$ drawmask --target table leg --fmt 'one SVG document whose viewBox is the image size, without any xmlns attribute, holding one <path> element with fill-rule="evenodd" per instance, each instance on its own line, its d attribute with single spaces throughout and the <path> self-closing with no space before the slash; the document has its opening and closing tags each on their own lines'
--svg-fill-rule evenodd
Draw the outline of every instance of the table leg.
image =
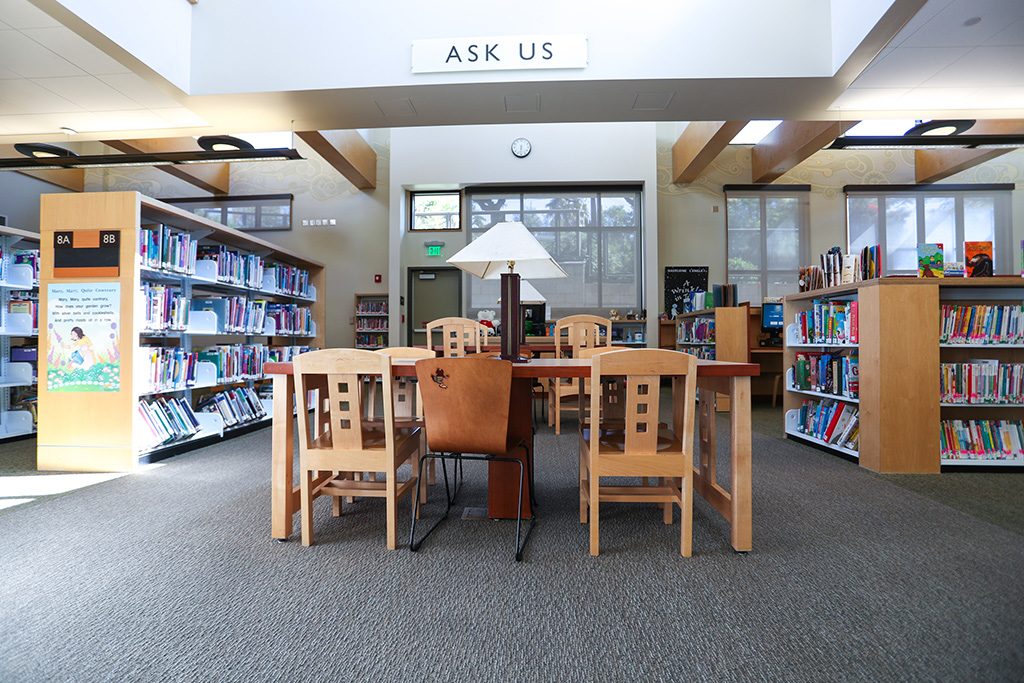
<svg viewBox="0 0 1024 683">
<path fill-rule="evenodd" d="M 513 463 L 505 462 L 490 462 L 488 466 L 488 516 L 493 519 L 516 519 L 517 505 L 516 495 L 518 491 L 519 467 Z M 512 444 L 523 442 L 528 445 L 532 454 L 534 446 L 533 432 L 532 387 L 532 378 L 513 378 L 510 401 L 509 430 L 511 436 L 509 440 Z M 523 492 L 523 518 L 532 518 L 531 495 L 529 473 L 527 468 Z M 511 451 L 510 456 L 525 460 L 525 456 L 520 449 Z"/>
<path fill-rule="evenodd" d="M 733 377 L 730 382 L 732 409 L 730 416 L 730 425 L 732 460 L 731 495 L 732 500 L 731 541 L 735 551 L 746 552 L 752 550 L 752 448 L 751 425 L 751 394 L 749 377 Z"/>
<path fill-rule="evenodd" d="M 271 496 L 272 538 L 284 540 L 290 536 L 293 528 L 293 516 L 296 510 L 295 505 L 293 474 L 294 458 L 294 379 L 292 375 L 273 375 L 272 458 L 272 489 Z"/>
</svg>

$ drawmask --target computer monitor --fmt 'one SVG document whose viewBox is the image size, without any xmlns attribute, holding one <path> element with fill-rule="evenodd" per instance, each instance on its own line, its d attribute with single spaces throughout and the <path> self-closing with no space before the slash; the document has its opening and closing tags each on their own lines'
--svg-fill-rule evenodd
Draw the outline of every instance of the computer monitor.
<svg viewBox="0 0 1024 683">
<path fill-rule="evenodd" d="M 784 326 L 783 303 L 766 303 L 762 303 L 761 327 L 764 332 L 781 330 Z"/>
</svg>

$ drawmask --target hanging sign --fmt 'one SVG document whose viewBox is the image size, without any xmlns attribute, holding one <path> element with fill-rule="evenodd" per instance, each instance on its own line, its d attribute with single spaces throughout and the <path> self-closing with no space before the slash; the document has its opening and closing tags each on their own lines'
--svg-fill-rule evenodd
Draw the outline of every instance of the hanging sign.
<svg viewBox="0 0 1024 683">
<path fill-rule="evenodd" d="M 54 233 L 54 278 L 95 277 L 118 277 L 120 260 L 120 230 L 75 230 L 73 231 L 58 231 Z"/>
<path fill-rule="evenodd" d="M 48 348 L 46 370 L 47 390 L 53 392 L 116 392 L 120 390 L 120 357 L 118 340 L 120 331 L 120 283 L 102 283 L 48 284 L 46 314 Z"/>
<path fill-rule="evenodd" d="M 588 64 L 588 45 L 586 36 L 581 34 L 565 34 L 561 35 L 530 35 L 473 37 L 415 40 L 412 44 L 412 73 L 422 73 L 536 69 L 584 69 Z"/>
</svg>

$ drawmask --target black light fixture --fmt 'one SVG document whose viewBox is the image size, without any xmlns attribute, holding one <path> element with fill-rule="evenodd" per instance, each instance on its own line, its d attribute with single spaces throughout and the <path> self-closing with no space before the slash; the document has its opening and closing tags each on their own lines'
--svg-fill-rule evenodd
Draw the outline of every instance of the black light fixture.
<svg viewBox="0 0 1024 683">
<path fill-rule="evenodd" d="M 978 149 L 1011 149 L 1024 147 L 1024 134 L 1002 134 L 998 135 L 940 135 L 866 136 L 842 136 L 835 139 L 828 149 L 946 149 L 955 148 Z"/>
<path fill-rule="evenodd" d="M 21 158 L 8 158 L 0 159 L 0 171 L 49 170 L 67 168 L 95 168 L 112 167 L 182 165 L 201 163 L 218 163 L 287 160 L 295 160 L 302 159 L 297 150 L 288 148 L 258 149 L 249 148 L 220 151 L 193 151 L 160 153 L 106 154 L 79 156 L 67 150 L 62 150 L 68 154 L 61 156 L 31 156 L 27 159 Z M 42 147 L 53 147 L 48 144 Z"/>
<path fill-rule="evenodd" d="M 48 159 L 77 157 L 78 155 L 74 152 L 65 148 L 45 143 L 16 143 L 14 147 L 16 151 L 25 156 L 35 159 Z"/>
<path fill-rule="evenodd" d="M 250 143 L 237 137 L 226 135 L 209 135 L 202 136 L 197 139 L 198 144 L 206 151 L 228 151 L 251 150 L 255 147 Z"/>
<path fill-rule="evenodd" d="M 904 136 L 946 136 L 959 135 L 965 132 L 975 125 L 976 121 L 972 119 L 952 120 L 945 120 L 937 119 L 935 120 L 920 122 L 905 132 Z"/>
</svg>

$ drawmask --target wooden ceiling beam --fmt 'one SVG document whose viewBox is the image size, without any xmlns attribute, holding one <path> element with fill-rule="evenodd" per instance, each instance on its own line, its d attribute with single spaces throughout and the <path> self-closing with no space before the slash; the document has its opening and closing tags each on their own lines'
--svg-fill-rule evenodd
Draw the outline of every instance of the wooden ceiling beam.
<svg viewBox="0 0 1024 683">
<path fill-rule="evenodd" d="M 307 144 L 329 164 L 350 181 L 356 187 L 364 190 L 376 188 L 377 154 L 358 132 L 350 130 L 340 130 L 338 131 L 303 131 L 294 133 Z"/>
<path fill-rule="evenodd" d="M 710 164 L 726 147 L 730 142 L 746 125 L 747 121 L 693 121 L 688 124 L 672 147 L 673 175 L 673 183 L 677 184 L 690 183 L 697 179 Z"/>
<path fill-rule="evenodd" d="M 977 165 L 996 158 L 1014 150 L 1010 149 L 931 149 L 927 150 L 915 150 L 915 178 L 917 183 L 923 184 L 936 182 Z M 1024 120 L 1006 119 L 977 121 L 966 134 L 990 135 L 1005 134 L 1024 134 Z"/>
<path fill-rule="evenodd" d="M 57 169 L 55 170 L 25 170 L 17 172 L 71 191 L 80 192 L 84 191 L 85 183 L 85 169 Z M 12 145 L 0 145 L 0 158 L 18 158 L 22 156 Z"/>
<path fill-rule="evenodd" d="M 173 165 L 155 166 L 160 170 L 178 178 L 204 191 L 217 195 L 229 194 L 230 186 L 230 163 L 209 163 L 207 164 Z M 176 152 L 202 150 L 196 140 L 190 137 L 177 137 L 173 138 L 162 138 L 127 140 L 105 140 L 103 143 L 125 154 Z"/>
<path fill-rule="evenodd" d="M 823 148 L 858 122 L 856 121 L 784 121 L 753 148 L 751 160 L 753 183 L 771 183 Z"/>
</svg>

